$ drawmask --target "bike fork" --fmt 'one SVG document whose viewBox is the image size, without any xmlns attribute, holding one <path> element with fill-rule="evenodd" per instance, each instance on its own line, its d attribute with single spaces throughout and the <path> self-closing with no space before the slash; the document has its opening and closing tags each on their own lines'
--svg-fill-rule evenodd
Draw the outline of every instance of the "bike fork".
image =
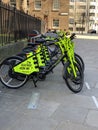
<svg viewBox="0 0 98 130">
<path fill-rule="evenodd" d="M 77 77 L 77 76 L 74 64 L 73 63 L 72 61 L 71 65 L 75 78 Z"/>
</svg>

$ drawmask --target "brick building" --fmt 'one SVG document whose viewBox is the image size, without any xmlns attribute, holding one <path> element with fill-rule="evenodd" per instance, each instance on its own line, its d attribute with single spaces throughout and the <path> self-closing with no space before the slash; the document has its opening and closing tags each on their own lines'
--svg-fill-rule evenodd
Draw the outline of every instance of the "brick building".
<svg viewBox="0 0 98 130">
<path fill-rule="evenodd" d="M 3 3 L 8 4 L 10 1 L 11 0 L 1 0 Z"/>
<path fill-rule="evenodd" d="M 68 30 L 69 28 L 69 0 L 2 0 L 2 1 L 11 5 L 16 5 L 16 8 L 25 12 L 25 13 L 29 13 L 27 14 L 37 17 L 42 20 L 42 26 L 45 26 L 42 28 L 46 28 L 42 30 L 48 31 L 47 30 L 47 29 L 56 30 L 61 30 L 59 29 L 64 30 L 64 29 Z"/>
<path fill-rule="evenodd" d="M 58 30 L 63 29 L 61 30 L 67 29 L 68 31 L 69 26 L 68 28 L 69 23 L 68 25 L 69 21 L 69 0 L 34 0 L 36 1 L 29 0 L 29 10 L 28 10 L 31 15 L 39 18 L 44 22 L 46 30 L 49 29 L 55 30 L 54 29 Z"/>
<path fill-rule="evenodd" d="M 29 0 L 1 0 L 3 3 L 8 4 L 13 6 L 14 5 L 15 5 L 17 9 L 22 11 L 26 13 L 28 12 L 29 4 Z"/>
</svg>

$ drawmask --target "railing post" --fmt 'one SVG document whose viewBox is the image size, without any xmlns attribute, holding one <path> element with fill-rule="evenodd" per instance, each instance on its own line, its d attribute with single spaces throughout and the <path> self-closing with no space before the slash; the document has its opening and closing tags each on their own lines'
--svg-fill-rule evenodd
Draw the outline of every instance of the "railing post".
<svg viewBox="0 0 98 130">
<path fill-rule="evenodd" d="M 2 13 L 1 4 L 2 4 L 1 0 L 0 1 L 0 44 L 4 45 L 3 44 L 2 39 Z"/>
<path fill-rule="evenodd" d="M 1 0 L 0 0 L 0 34 L 1 34 L 1 21 L 2 21 L 2 15 L 1 15 Z M 1 37 L 1 36 L 0 36 Z M 0 38 L 1 39 L 1 38 Z"/>
<path fill-rule="evenodd" d="M 21 40 L 22 38 L 26 38 L 28 33 L 32 33 L 32 30 L 36 30 L 40 32 L 41 30 L 41 21 L 39 19 L 28 14 L 28 11 L 27 14 L 16 9 L 16 5 L 15 3 L 14 7 L 4 4 L 3 4 L 2 0 L 0 0 L 0 44 L 3 44 L 1 45 L 8 43 L 12 42 L 10 41 L 14 41 L 16 42 L 17 40 Z"/>
<path fill-rule="evenodd" d="M 14 37 L 15 43 L 17 40 L 17 36 L 16 23 L 16 4 L 14 4 Z"/>
</svg>

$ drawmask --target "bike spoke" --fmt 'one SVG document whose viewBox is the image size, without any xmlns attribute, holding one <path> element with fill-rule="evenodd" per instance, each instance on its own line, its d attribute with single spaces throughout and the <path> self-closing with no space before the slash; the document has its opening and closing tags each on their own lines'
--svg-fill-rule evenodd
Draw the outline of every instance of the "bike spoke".
<svg viewBox="0 0 98 130">
<path fill-rule="evenodd" d="M 14 79 L 10 78 L 12 79 L 9 79 L 6 83 L 7 85 Z"/>
</svg>

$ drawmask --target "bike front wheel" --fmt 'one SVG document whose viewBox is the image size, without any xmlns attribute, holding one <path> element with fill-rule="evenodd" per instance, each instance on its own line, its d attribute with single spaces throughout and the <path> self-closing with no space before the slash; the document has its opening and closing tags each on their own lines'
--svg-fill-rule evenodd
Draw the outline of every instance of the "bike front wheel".
<svg viewBox="0 0 98 130">
<path fill-rule="evenodd" d="M 76 78 L 73 73 L 73 71 L 70 65 L 70 63 L 66 63 L 64 66 L 63 75 L 63 77 L 68 87 L 72 92 L 77 93 L 81 91 L 83 87 L 84 77 L 84 75 L 80 68 L 78 64 L 73 65 L 75 66 L 75 70 L 77 74 Z"/>
<path fill-rule="evenodd" d="M 81 56 L 75 53 L 75 58 L 79 61 L 83 72 L 84 72 L 85 68 L 85 65 L 83 60 Z"/>
<path fill-rule="evenodd" d="M 22 74 L 16 73 L 13 71 L 13 68 L 14 66 L 22 61 L 22 58 L 21 57 L 13 56 L 14 57 L 10 57 L 6 59 L 1 63 L 0 68 L 0 79 L 1 81 L 6 87 L 11 88 L 18 88 L 22 86 L 27 82 L 28 76 Z"/>
</svg>

